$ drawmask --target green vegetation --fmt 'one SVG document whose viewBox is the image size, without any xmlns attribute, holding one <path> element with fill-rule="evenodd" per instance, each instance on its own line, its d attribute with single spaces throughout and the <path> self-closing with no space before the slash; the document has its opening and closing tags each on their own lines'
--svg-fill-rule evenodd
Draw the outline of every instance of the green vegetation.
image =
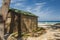
<svg viewBox="0 0 60 40">
<path fill-rule="evenodd" d="M 30 37 L 28 36 L 33 37 L 37 37 L 45 33 L 46 33 L 45 29 L 41 27 L 42 28 L 37 28 L 39 29 L 32 31 L 34 32 L 28 33 L 30 32 L 26 33 L 22 33 L 21 36 L 24 37 Z M 18 32 L 14 32 L 16 33 L 12 33 L 10 36 L 10 37 L 14 37 L 14 38 L 18 37 Z"/>
<path fill-rule="evenodd" d="M 15 11 L 14 12 L 26 15 L 33 16 L 37 16 L 29 12 L 25 11 L 12 8 L 8 9 L 11 11 Z"/>
<path fill-rule="evenodd" d="M 33 32 L 38 32 L 39 31 L 46 30 L 44 28 L 40 27 L 41 28 L 37 28 L 37 30 L 33 30 Z"/>
</svg>

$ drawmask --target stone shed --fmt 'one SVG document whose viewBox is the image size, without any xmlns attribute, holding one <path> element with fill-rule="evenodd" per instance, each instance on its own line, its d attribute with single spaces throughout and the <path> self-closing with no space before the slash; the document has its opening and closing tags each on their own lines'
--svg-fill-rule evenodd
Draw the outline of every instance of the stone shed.
<svg viewBox="0 0 60 40">
<path fill-rule="evenodd" d="M 29 32 L 32 32 L 37 29 L 38 25 L 38 16 L 35 15 L 29 12 L 24 11 L 16 9 L 11 8 L 10 10 L 9 8 L 9 11 L 7 15 L 7 18 L 5 22 L 4 34 L 8 34 L 7 33 L 11 34 L 15 32 L 18 32 L 18 34 Z"/>
</svg>

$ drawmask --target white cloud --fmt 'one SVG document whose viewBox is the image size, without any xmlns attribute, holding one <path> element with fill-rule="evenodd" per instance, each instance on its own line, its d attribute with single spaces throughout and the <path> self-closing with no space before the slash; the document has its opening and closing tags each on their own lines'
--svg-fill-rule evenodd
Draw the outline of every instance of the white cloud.
<svg viewBox="0 0 60 40">
<path fill-rule="evenodd" d="M 33 11 L 33 7 L 32 6 L 28 6 L 24 9 L 27 11 L 32 12 Z"/>
<path fill-rule="evenodd" d="M 43 2 L 39 3 L 35 3 L 35 5 L 40 5 L 38 6 L 46 4 L 46 2 Z"/>
<path fill-rule="evenodd" d="M 22 2 L 27 1 L 25 0 L 11 0 L 11 3 Z"/>
<path fill-rule="evenodd" d="M 11 4 L 12 3 L 15 1 L 11 0 Z"/>
<path fill-rule="evenodd" d="M 38 11 L 43 7 L 44 7 L 46 3 L 44 2 L 40 3 L 35 3 L 36 7 L 35 6 L 34 10 Z"/>
<path fill-rule="evenodd" d="M 11 5 L 10 6 L 13 8 L 21 9 L 19 8 L 26 6 L 24 5 L 26 0 L 11 0 Z M 12 6 L 13 6 L 14 7 L 12 7 Z"/>
<path fill-rule="evenodd" d="M 53 19 L 53 14 L 51 14 L 55 11 L 51 10 L 49 9 L 51 8 L 48 8 L 40 12 L 38 12 L 39 20 L 45 21 L 44 20 L 46 21 L 47 20 L 53 20 L 54 18 Z"/>
<path fill-rule="evenodd" d="M 23 4 L 21 3 L 17 3 L 13 6 L 21 6 Z"/>
</svg>

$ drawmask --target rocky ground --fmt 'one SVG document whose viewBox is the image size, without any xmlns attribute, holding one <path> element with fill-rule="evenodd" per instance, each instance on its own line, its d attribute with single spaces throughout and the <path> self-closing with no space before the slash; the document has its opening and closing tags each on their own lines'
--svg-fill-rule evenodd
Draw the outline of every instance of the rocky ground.
<svg viewBox="0 0 60 40">
<path fill-rule="evenodd" d="M 35 37 L 30 37 L 32 36 L 27 37 L 24 37 L 23 40 L 60 40 L 60 29 L 53 29 L 49 28 L 51 29 L 46 29 L 46 33 L 43 34 L 39 36 Z M 18 40 L 12 37 L 12 39 L 10 40 L 14 39 L 12 40 Z"/>
<path fill-rule="evenodd" d="M 29 36 L 22 39 L 27 40 L 60 40 L 60 29 L 47 28 L 46 29 L 45 31 L 47 32 L 39 36 L 35 37 L 33 37 Z M 3 37 L 2 34 L 3 36 L 3 29 L 2 31 L 3 26 L 4 25 L 0 24 L 0 29 L 1 27 L 0 32 L 0 36 Z M 11 38 L 8 38 L 8 40 L 17 40 L 17 39 L 13 37 L 9 37 Z"/>
<path fill-rule="evenodd" d="M 45 31 L 48 31 L 44 34 L 38 37 L 28 37 L 27 40 L 60 40 L 60 29 L 52 30 L 53 29 L 49 29 Z"/>
</svg>

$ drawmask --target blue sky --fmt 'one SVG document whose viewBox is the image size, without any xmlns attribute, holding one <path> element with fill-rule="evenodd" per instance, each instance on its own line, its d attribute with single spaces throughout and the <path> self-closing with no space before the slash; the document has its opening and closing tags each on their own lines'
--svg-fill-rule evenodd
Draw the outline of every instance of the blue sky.
<svg viewBox="0 0 60 40">
<path fill-rule="evenodd" d="M 31 12 L 32 13 L 38 16 L 39 16 L 38 19 L 40 21 L 60 21 L 60 0 L 11 0 L 11 2 L 10 7 L 22 10 Z M 2 1 L 0 0 L 0 8 L 1 6 Z"/>
</svg>

